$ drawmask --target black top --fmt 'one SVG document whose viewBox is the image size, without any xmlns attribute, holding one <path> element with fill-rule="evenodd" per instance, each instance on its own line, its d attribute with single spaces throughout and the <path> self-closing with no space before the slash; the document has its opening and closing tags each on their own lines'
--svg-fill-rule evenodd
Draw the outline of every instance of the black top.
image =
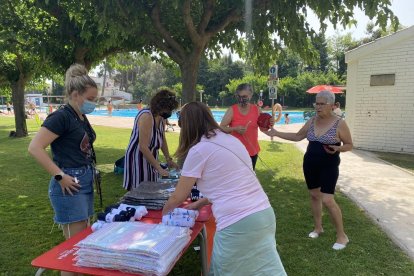
<svg viewBox="0 0 414 276">
<path fill-rule="evenodd" d="M 95 158 L 92 144 L 96 138 L 96 134 L 89 123 L 85 115 L 81 115 L 85 118 L 83 122 L 70 105 L 66 105 L 52 113 L 47 117 L 42 126 L 59 136 L 59 137 L 52 142 L 51 145 L 53 160 L 60 168 L 74 168 L 92 164 Z"/>
</svg>

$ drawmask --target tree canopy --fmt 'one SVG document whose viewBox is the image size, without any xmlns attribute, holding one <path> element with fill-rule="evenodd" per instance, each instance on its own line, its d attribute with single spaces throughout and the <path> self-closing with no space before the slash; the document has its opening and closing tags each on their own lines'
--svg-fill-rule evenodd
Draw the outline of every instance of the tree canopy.
<svg viewBox="0 0 414 276">
<path fill-rule="evenodd" d="M 389 8 L 389 0 L 348 0 L 329 1 L 309 0 L 300 1 L 240 0 L 219 1 L 211 0 L 144 0 L 140 1 L 114 0 L 103 1 L 97 0 L 4 0 L 0 6 L 0 85 L 9 84 L 13 93 L 13 102 L 16 112 L 16 128 L 19 135 L 27 135 L 25 130 L 23 97 L 25 84 L 36 75 L 44 75 L 48 70 L 63 72 L 71 64 L 75 62 L 85 64 L 88 68 L 112 54 L 120 52 L 146 53 L 153 59 L 173 68 L 171 60 L 175 62 L 181 73 L 183 103 L 196 99 L 200 63 L 204 57 L 220 57 L 222 49 L 226 47 L 244 57 L 254 72 L 266 72 L 269 65 L 280 60 L 285 48 L 301 57 L 307 65 L 311 65 L 319 58 L 320 64 L 324 64 L 325 52 L 325 42 L 307 22 L 307 14 L 311 9 L 320 20 L 323 32 L 326 27 L 325 21 L 344 26 L 355 22 L 353 12 L 355 7 L 361 8 L 369 18 L 375 20 L 374 24 L 384 28 L 390 18 L 393 25 L 398 25 L 398 20 Z M 223 88 L 217 88 L 210 97 L 218 97 Z"/>
<path fill-rule="evenodd" d="M 12 93 L 12 100 L 14 109 L 16 129 L 16 136 L 19 137 L 27 136 L 27 128 L 25 118 L 25 109 L 24 92 L 26 84 L 34 77 L 38 77 L 46 72 L 50 72 L 52 67 L 48 66 L 47 49 L 47 35 L 53 23 L 48 17 L 33 6 L 31 1 L 8 0 L 1 5 L 0 12 L 0 79 L 3 86 L 8 85 Z"/>
<path fill-rule="evenodd" d="M 318 55 L 312 46 L 312 41 L 316 36 L 316 32 L 310 26 L 306 18 L 309 9 L 313 10 L 320 20 L 323 31 L 326 27 L 325 20 L 331 21 L 335 25 L 347 25 L 353 23 L 353 10 L 357 6 L 363 9 L 369 18 L 375 18 L 378 25 L 385 27 L 389 18 L 398 25 L 398 22 L 389 8 L 389 0 L 370 0 L 338 1 L 322 2 L 318 0 L 294 1 L 284 1 L 254 0 L 239 1 L 235 0 L 223 1 L 206 0 L 202 1 L 179 0 L 171 1 L 138 1 L 116 0 L 102 1 L 94 0 L 100 16 L 102 29 L 108 29 L 111 35 L 120 39 L 125 39 L 134 45 L 134 38 L 137 46 L 134 51 L 158 52 L 157 58 L 161 58 L 166 54 L 179 65 L 183 84 L 183 96 L 184 102 L 195 100 L 195 89 L 199 64 L 203 55 L 213 55 L 220 54 L 222 47 L 226 47 L 238 53 L 249 60 L 258 68 L 266 68 L 278 58 L 279 50 L 283 45 L 300 54 L 306 61 L 313 61 Z M 245 35 L 247 43 L 240 39 L 240 35 Z M 146 44 L 141 46 L 144 38 Z"/>
</svg>

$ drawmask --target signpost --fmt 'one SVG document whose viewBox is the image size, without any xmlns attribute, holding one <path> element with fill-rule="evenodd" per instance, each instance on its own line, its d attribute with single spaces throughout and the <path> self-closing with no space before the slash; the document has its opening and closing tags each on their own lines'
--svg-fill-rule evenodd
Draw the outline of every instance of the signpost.
<svg viewBox="0 0 414 276">
<path fill-rule="evenodd" d="M 272 109 L 272 118 L 275 119 L 274 102 L 275 99 L 277 99 L 277 93 L 278 73 L 278 66 L 276 65 L 274 65 L 270 67 L 269 72 L 268 82 L 269 94 L 269 99 L 273 100 L 272 101 L 271 107 Z M 272 142 L 273 141 L 273 137 L 271 137 Z"/>
<path fill-rule="evenodd" d="M 204 90 L 200 90 L 199 93 L 200 91 L 200 102 L 202 103 L 203 102 L 202 95 L 204 92 Z"/>
</svg>

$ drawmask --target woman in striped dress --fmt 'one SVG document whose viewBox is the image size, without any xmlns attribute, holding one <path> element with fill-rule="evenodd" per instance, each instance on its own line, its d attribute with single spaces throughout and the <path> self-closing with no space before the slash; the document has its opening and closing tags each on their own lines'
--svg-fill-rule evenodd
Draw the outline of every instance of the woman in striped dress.
<svg viewBox="0 0 414 276">
<path fill-rule="evenodd" d="M 130 141 L 126 151 L 124 173 L 123 187 L 128 190 L 135 188 L 143 181 L 157 181 L 158 175 L 167 176 L 169 171 L 162 169 L 158 160 L 159 149 L 161 149 L 167 161 L 168 167 L 178 168 L 177 164 L 173 161 L 169 153 L 168 147 L 164 133 L 165 131 L 165 120 L 171 116 L 173 110 L 179 106 L 174 92 L 165 89 L 157 92 L 150 101 L 150 106 L 139 111 L 135 119 L 134 126 L 131 135 Z"/>
</svg>

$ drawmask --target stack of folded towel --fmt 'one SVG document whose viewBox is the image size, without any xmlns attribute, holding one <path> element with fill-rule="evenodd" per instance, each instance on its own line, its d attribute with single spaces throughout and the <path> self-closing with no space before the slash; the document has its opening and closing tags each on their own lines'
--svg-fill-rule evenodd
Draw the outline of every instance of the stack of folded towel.
<svg viewBox="0 0 414 276">
<path fill-rule="evenodd" d="M 199 212 L 195 210 L 190 210 L 182 208 L 175 208 L 175 209 L 162 217 L 162 222 L 164 225 L 168 225 L 186 227 L 193 227 L 198 216 Z"/>
<path fill-rule="evenodd" d="M 169 181 L 167 182 L 143 182 L 136 188 L 126 193 L 121 200 L 122 203 L 133 205 L 140 205 L 144 206 L 148 209 L 153 210 L 161 210 L 168 199 L 175 190 L 176 182 Z"/>
<path fill-rule="evenodd" d="M 76 245 L 79 249 L 76 254 L 76 265 L 84 267 L 94 267 L 118 270 L 135 273 L 139 273 L 151 275 L 166 275 L 171 269 L 180 253 L 184 248 L 190 239 L 191 230 L 187 228 L 183 227 L 168 226 L 160 224 L 149 224 L 138 222 L 113 222 L 104 227 L 100 231 L 94 232 Z"/>
</svg>

